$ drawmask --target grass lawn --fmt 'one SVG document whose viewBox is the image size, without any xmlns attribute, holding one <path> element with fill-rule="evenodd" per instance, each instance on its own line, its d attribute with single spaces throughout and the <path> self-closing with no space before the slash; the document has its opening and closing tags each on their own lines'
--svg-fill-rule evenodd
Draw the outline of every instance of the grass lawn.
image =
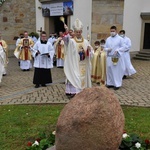
<svg viewBox="0 0 150 150">
<path fill-rule="evenodd" d="M 63 109 L 64 105 L 11 105 L 7 106 L 0 106 L 0 150 L 25 150 L 28 141 L 30 141 L 34 142 L 35 139 L 38 138 L 38 134 L 43 131 L 47 132 L 55 130 L 55 126 L 59 115 L 61 110 Z M 125 130 L 129 133 L 135 133 L 139 135 L 144 139 L 150 138 L 150 118 L 149 120 L 150 112 L 150 108 L 144 108 L 132 107 L 122 106 L 125 116 L 126 122 L 125 126 Z"/>
</svg>

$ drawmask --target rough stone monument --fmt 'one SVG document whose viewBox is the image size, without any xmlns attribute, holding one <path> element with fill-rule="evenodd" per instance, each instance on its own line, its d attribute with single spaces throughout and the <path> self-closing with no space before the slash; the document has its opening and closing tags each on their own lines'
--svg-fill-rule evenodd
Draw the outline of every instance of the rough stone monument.
<svg viewBox="0 0 150 150">
<path fill-rule="evenodd" d="M 77 94 L 64 108 L 59 116 L 56 128 L 56 150 L 118 150 L 122 137 L 124 126 L 124 115 L 121 107 L 117 98 L 114 93 L 102 85 L 101 87 L 96 87 L 84 89 L 81 93 Z"/>
</svg>

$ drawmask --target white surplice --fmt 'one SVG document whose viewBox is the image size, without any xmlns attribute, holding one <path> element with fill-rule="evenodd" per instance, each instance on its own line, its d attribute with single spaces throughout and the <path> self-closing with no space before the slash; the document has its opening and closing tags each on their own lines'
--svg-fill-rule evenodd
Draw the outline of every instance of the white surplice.
<svg viewBox="0 0 150 150">
<path fill-rule="evenodd" d="M 124 37 L 123 38 L 125 49 L 124 54 L 123 54 L 125 65 L 125 71 L 124 75 L 129 76 L 136 73 L 136 71 L 132 65 L 130 58 L 130 53 L 129 52 L 131 48 L 131 40 L 127 37 L 126 36 Z"/>
<path fill-rule="evenodd" d="M 45 44 L 41 44 L 41 41 L 37 41 L 33 47 L 32 54 L 34 58 L 34 67 L 37 68 L 45 68 L 50 69 L 48 68 L 53 68 L 53 63 L 54 49 L 51 43 L 49 42 L 48 42 Z M 37 49 L 40 53 L 41 54 L 39 54 L 36 56 Z M 46 54 L 49 54 L 50 56 L 49 58 Z"/>
<path fill-rule="evenodd" d="M 90 46 L 91 48 L 91 52 L 89 52 L 89 56 L 85 56 L 85 59 L 81 61 L 80 60 L 78 48 L 78 43 L 73 39 L 72 39 L 68 36 L 65 40 L 65 54 L 64 67 L 64 71 L 67 79 L 72 85 L 73 86 L 78 89 L 77 91 L 81 90 L 87 87 L 91 87 L 92 86 L 91 81 L 91 58 L 93 55 L 93 50 L 89 43 L 85 38 L 84 41 L 82 45 L 85 52 L 86 54 L 87 50 L 87 47 Z"/>
<path fill-rule="evenodd" d="M 122 56 L 124 52 L 124 45 L 123 40 L 118 34 L 113 37 L 111 37 L 111 36 L 107 38 L 105 46 L 105 49 L 103 49 L 107 52 L 107 56 L 106 73 L 107 75 L 106 84 L 109 86 L 121 87 L 122 85 L 122 79 L 125 71 L 125 67 L 124 60 Z M 115 54 L 115 51 L 117 51 L 119 56 L 119 60 L 117 64 L 118 65 L 114 65 L 112 61 L 111 56 Z M 111 50 L 109 53 L 110 48 Z"/>
</svg>

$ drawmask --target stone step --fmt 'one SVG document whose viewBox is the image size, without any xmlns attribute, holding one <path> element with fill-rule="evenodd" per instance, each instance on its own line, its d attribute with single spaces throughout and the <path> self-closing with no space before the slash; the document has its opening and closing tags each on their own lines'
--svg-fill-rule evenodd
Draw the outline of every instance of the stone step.
<svg viewBox="0 0 150 150">
<path fill-rule="evenodd" d="M 150 61 L 150 58 L 146 57 L 138 56 L 133 57 L 134 59 L 145 60 Z"/>
<path fill-rule="evenodd" d="M 140 53 L 138 54 L 136 54 L 136 56 L 141 57 L 149 57 L 150 59 L 150 54 Z"/>
<path fill-rule="evenodd" d="M 139 51 L 139 54 L 143 54 L 150 55 L 150 51 Z"/>
</svg>

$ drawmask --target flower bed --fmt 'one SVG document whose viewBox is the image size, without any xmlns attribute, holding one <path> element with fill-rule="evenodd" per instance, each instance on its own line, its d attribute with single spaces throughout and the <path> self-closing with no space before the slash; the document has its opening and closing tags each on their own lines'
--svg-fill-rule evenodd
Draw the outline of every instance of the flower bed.
<svg viewBox="0 0 150 150">
<path fill-rule="evenodd" d="M 148 150 L 150 147 L 150 140 L 146 139 L 144 142 L 138 135 L 134 134 L 127 134 L 125 131 L 122 137 L 122 141 L 121 144 L 119 148 L 119 150 Z"/>
<path fill-rule="evenodd" d="M 2 6 L 2 4 L 6 1 L 4 0 L 0 0 L 0 6 Z"/>
<path fill-rule="evenodd" d="M 134 134 L 128 134 L 125 132 L 124 132 L 122 137 L 122 141 L 119 147 L 119 150 L 149 150 L 150 146 L 150 140 L 146 139 L 144 142 L 138 135 Z M 47 135 L 44 133 L 40 134 L 40 138 L 36 139 L 33 143 L 29 141 L 27 144 L 27 146 L 26 150 L 45 150 L 50 147 L 54 145 L 55 141 L 55 131 L 54 131 L 49 134 L 51 135 Z"/>
<path fill-rule="evenodd" d="M 29 141 L 27 144 L 27 146 L 26 150 L 45 150 L 50 147 L 54 145 L 55 141 L 55 131 L 52 132 L 48 135 L 44 133 L 42 133 L 38 136 L 40 137 L 38 138 L 33 142 Z"/>
</svg>

